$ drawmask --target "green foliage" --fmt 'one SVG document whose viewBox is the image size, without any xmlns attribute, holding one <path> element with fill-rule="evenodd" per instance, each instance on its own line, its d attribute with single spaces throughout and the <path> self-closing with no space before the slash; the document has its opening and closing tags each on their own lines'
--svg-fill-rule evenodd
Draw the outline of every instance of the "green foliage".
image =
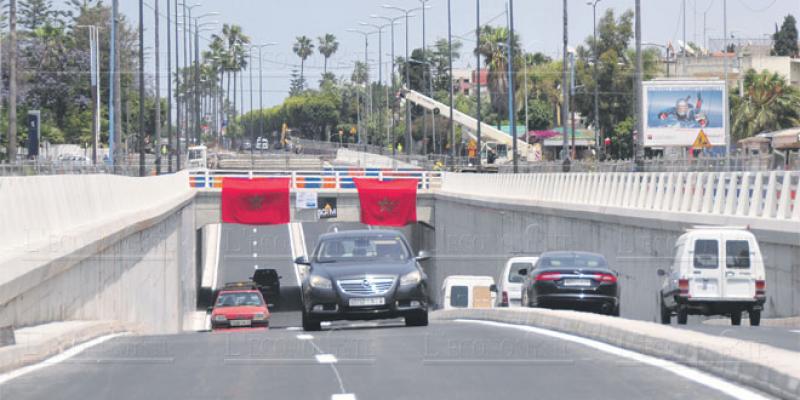
<svg viewBox="0 0 800 400">
<path fill-rule="evenodd" d="M 732 135 L 735 140 L 743 139 L 760 133 L 800 126 L 800 90 L 787 83 L 785 79 L 776 73 L 765 71 L 759 73 L 751 69 L 744 75 L 744 94 L 736 93 L 731 96 L 732 122 Z"/>
<path fill-rule="evenodd" d="M 328 33 L 318 38 L 318 50 L 324 58 L 324 74 L 327 74 L 327 66 L 328 60 L 331 56 L 337 52 L 339 47 L 339 43 L 336 38 L 333 34 Z"/>
<path fill-rule="evenodd" d="M 509 115 L 508 103 L 509 89 L 508 68 L 509 64 L 508 55 L 508 46 L 509 30 L 504 27 L 493 27 L 488 25 L 481 28 L 480 41 L 477 51 L 484 57 L 484 61 L 488 69 L 488 84 L 493 111 L 500 115 Z M 519 37 L 516 33 L 511 39 L 511 46 L 514 50 L 514 59 L 512 63 L 512 70 L 519 72 L 524 66 Z M 517 84 L 515 88 L 515 99 L 520 99 L 521 85 Z M 519 100 L 514 104 L 520 104 Z"/>
<path fill-rule="evenodd" d="M 629 159 L 633 157 L 633 140 L 632 133 L 634 129 L 635 122 L 633 117 L 629 116 L 616 124 L 611 136 L 611 144 L 607 149 L 609 156 L 614 159 Z"/>
<path fill-rule="evenodd" d="M 798 50 L 798 34 L 797 25 L 795 17 L 791 15 L 787 15 L 785 18 L 780 30 L 776 31 L 773 37 L 774 46 L 772 50 L 772 55 L 779 56 L 798 57 L 800 53 Z"/>
<path fill-rule="evenodd" d="M 528 117 L 529 121 L 528 126 L 528 130 L 546 130 L 552 126 L 553 112 L 553 106 L 545 100 L 537 99 L 529 100 L 528 109 Z"/>
</svg>

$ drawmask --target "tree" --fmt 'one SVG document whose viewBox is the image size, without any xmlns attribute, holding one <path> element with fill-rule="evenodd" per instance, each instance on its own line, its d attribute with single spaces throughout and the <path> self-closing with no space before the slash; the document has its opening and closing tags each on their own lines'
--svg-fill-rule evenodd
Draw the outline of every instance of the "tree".
<svg viewBox="0 0 800 400">
<path fill-rule="evenodd" d="M 19 6 L 19 24 L 25 29 L 29 31 L 35 31 L 40 28 L 47 25 L 53 25 L 55 18 L 62 14 L 55 10 L 52 4 L 52 0 L 21 0 Z"/>
<path fill-rule="evenodd" d="M 432 65 L 433 71 L 432 81 L 434 91 L 449 91 L 449 87 L 451 83 L 450 64 L 449 66 L 450 47 L 446 39 L 439 39 L 435 44 L 432 53 L 429 54 L 427 58 Z M 460 52 L 463 44 L 455 39 L 452 43 L 452 57 L 454 61 L 460 60 Z"/>
<path fill-rule="evenodd" d="M 318 49 L 320 53 L 324 58 L 324 74 L 327 74 L 327 66 L 328 60 L 331 56 L 337 52 L 339 47 L 339 43 L 336 38 L 333 34 L 325 34 L 327 35 L 318 38 L 318 42 L 319 44 Z"/>
<path fill-rule="evenodd" d="M 529 102 L 528 109 L 529 119 L 528 130 L 545 130 L 551 127 L 552 125 L 553 114 L 551 105 L 547 101 L 539 99 L 534 99 Z"/>
<path fill-rule="evenodd" d="M 291 78 L 290 85 L 289 96 L 292 97 L 300 95 L 303 91 L 305 86 L 305 82 L 303 76 L 299 75 L 297 70 L 293 69 L 291 73 Z"/>
<path fill-rule="evenodd" d="M 777 30 L 773 36 L 774 46 L 772 50 L 772 55 L 779 56 L 798 57 L 800 53 L 798 50 L 798 34 L 797 25 L 795 17 L 790 14 L 786 16 L 780 30 Z"/>
<path fill-rule="evenodd" d="M 296 37 L 296 41 L 293 47 L 293 52 L 301 59 L 300 80 L 303 84 L 305 83 L 304 74 L 304 63 L 307 58 L 313 54 L 314 46 L 310 38 L 304 36 Z"/>
<path fill-rule="evenodd" d="M 735 141 L 761 133 L 784 129 L 800 125 L 800 90 L 787 83 L 785 79 L 777 73 L 767 71 L 757 72 L 751 69 L 744 75 L 744 93 L 738 93 L 731 98 L 732 108 L 732 135 Z"/>
<path fill-rule="evenodd" d="M 488 25 L 481 28 L 480 37 L 480 42 L 476 50 L 484 57 L 485 64 L 488 69 L 488 84 L 493 111 L 500 115 L 507 115 L 509 111 L 508 92 L 509 88 L 508 65 L 508 40 L 509 32 L 507 28 L 501 27 L 493 27 Z M 519 71 L 522 64 L 519 37 L 516 33 L 510 42 L 516 56 L 512 63 L 512 70 Z M 521 85 L 516 85 L 515 90 L 518 92 L 513 95 L 517 96 Z"/>
<path fill-rule="evenodd" d="M 354 65 L 354 69 L 351 78 L 351 83 L 358 85 L 366 85 L 368 77 L 367 74 L 367 67 L 364 63 L 360 61 L 356 61 Z"/>
</svg>

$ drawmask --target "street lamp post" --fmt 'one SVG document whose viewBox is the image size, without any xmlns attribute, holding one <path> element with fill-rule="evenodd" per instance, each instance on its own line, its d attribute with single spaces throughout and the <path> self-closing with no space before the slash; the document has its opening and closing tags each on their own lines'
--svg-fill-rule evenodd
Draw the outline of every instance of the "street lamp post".
<svg viewBox="0 0 800 400">
<path fill-rule="evenodd" d="M 368 26 L 376 29 L 378 33 L 379 37 L 378 48 L 379 57 L 378 66 L 379 66 L 378 81 L 379 89 L 382 85 L 383 71 L 383 66 L 382 59 L 383 55 L 382 50 L 382 33 L 385 28 L 390 25 L 394 24 L 393 22 L 381 25 L 363 22 L 358 23 L 363 26 Z M 387 107 L 388 110 L 388 104 Z"/>
<path fill-rule="evenodd" d="M 597 30 L 596 15 L 597 5 L 601 0 L 588 1 L 586 5 L 591 5 L 593 9 L 593 52 L 594 62 L 592 74 L 593 74 L 594 88 L 594 131 L 596 151 L 600 155 L 602 152 L 603 147 L 601 144 L 599 129 L 599 86 L 597 83 L 597 77 L 599 58 L 598 60 L 597 37 Z"/>
<path fill-rule="evenodd" d="M 144 4 L 143 0 L 139 0 L 139 64 L 138 68 L 139 82 L 139 116 L 138 121 L 139 133 L 138 137 L 139 157 L 139 176 L 145 176 L 145 161 L 144 138 L 145 132 L 144 121 L 144 114 L 145 110 L 144 103 L 145 94 L 144 75 Z"/>
<path fill-rule="evenodd" d="M 378 32 L 368 32 L 357 29 L 347 29 L 348 32 L 356 33 L 360 34 L 364 36 L 365 44 L 364 61 L 364 65 L 366 70 L 365 89 L 365 96 L 370 89 L 369 66 L 368 54 L 369 40 L 369 36 Z M 359 128 L 359 134 L 361 137 L 360 142 L 363 144 L 367 141 L 363 140 L 369 136 Z M 367 108 L 366 103 L 367 99 L 365 102 L 365 112 Z M 368 122 L 363 125 L 368 125 Z M 368 120 L 368 117 L 364 117 Z M 367 129 L 362 129 L 365 131 Z"/>
<path fill-rule="evenodd" d="M 410 57 L 409 56 L 409 19 L 412 15 L 412 12 L 420 10 L 420 7 L 416 8 L 406 9 L 396 6 L 383 4 L 383 7 L 387 9 L 392 9 L 403 13 L 405 20 L 405 55 L 406 65 L 405 72 L 406 84 L 410 91 L 410 71 L 408 67 Z M 406 154 L 410 156 L 412 152 L 412 138 L 411 123 L 410 102 L 406 99 Z"/>
<path fill-rule="evenodd" d="M 476 75 L 477 93 L 477 161 L 476 159 L 478 169 L 480 170 L 482 161 L 481 156 L 482 148 L 481 125 L 482 121 L 481 110 L 481 58 L 480 51 L 481 41 L 480 0 L 476 0 L 476 57 L 477 73 Z"/>
<path fill-rule="evenodd" d="M 262 138 L 264 136 L 263 117 L 263 75 L 262 60 L 263 58 L 262 53 L 262 49 L 266 47 L 277 45 L 274 41 L 253 46 L 258 48 L 259 54 L 259 107 L 259 134 Z"/>
<path fill-rule="evenodd" d="M 391 27 L 391 61 L 392 65 L 389 86 L 394 89 L 395 81 L 395 69 L 396 65 L 395 54 L 395 29 L 394 27 L 397 21 L 404 18 L 402 16 L 393 18 L 375 15 L 374 14 L 369 17 L 388 21 Z M 396 150 L 394 130 L 395 125 L 394 116 L 394 107 L 389 111 L 390 115 L 390 125 L 389 129 L 391 133 L 390 141 L 392 149 L 393 156 L 396 156 Z M 389 94 L 387 90 L 386 102 L 388 110 L 389 107 Z"/>
<path fill-rule="evenodd" d="M 513 11 L 514 9 L 513 0 L 509 0 L 509 17 L 508 53 L 509 83 L 509 105 L 510 127 L 512 135 L 513 163 L 513 172 L 518 174 L 518 150 L 516 124 L 516 115 L 514 89 L 514 75 L 513 67 L 514 53 L 513 49 L 514 25 L 514 16 Z"/>
<path fill-rule="evenodd" d="M 421 4 L 422 14 L 422 37 L 423 61 L 427 61 L 426 20 L 426 9 L 430 8 L 427 4 L 431 0 L 419 0 Z M 432 75 L 430 69 L 428 70 L 427 77 L 423 68 L 423 84 L 428 83 L 429 92 L 427 96 L 433 98 L 432 87 Z M 430 112 L 431 118 L 431 124 L 434 131 L 432 136 L 434 143 L 434 151 L 435 149 L 435 116 L 433 112 Z M 427 133 L 427 123 L 425 118 L 423 118 L 423 144 Z M 423 145 L 423 154 L 427 154 L 427 145 Z M 425 110 L 424 113 L 427 114 L 429 110 Z"/>
</svg>

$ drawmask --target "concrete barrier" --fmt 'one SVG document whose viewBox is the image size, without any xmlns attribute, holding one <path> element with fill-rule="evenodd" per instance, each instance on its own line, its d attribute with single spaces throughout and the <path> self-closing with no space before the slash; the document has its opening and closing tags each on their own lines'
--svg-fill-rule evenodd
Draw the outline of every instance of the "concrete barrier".
<svg viewBox="0 0 800 400">
<path fill-rule="evenodd" d="M 447 320 L 464 319 L 481 320 L 539 327 L 596 340 L 629 350 L 690 366 L 757 389 L 781 398 L 800 398 L 800 353 L 753 342 L 748 342 L 645 322 L 571 311 L 520 308 L 516 309 L 463 309 L 436 311 L 431 314 L 432 320 Z"/>
<path fill-rule="evenodd" d="M 179 332 L 183 327 L 182 316 L 196 307 L 194 193 L 187 184 L 186 172 L 158 177 L 134 178 L 115 176 L 46 176 L 22 178 L 0 178 L 0 210 L 12 223 L 1 228 L 0 233 L 8 242 L 0 241 L 0 325 L 22 327 L 67 320 L 115 320 L 143 325 L 148 332 Z"/>
</svg>

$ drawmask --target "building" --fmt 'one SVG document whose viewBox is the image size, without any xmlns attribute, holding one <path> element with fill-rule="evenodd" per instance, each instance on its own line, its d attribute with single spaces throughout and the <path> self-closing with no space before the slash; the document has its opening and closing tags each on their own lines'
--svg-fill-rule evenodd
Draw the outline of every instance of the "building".
<svg viewBox="0 0 800 400">
<path fill-rule="evenodd" d="M 454 90 L 456 95 L 461 94 L 468 96 L 475 94 L 475 90 L 477 86 L 477 70 L 469 69 L 453 69 L 453 80 Z M 488 94 L 488 72 L 486 69 L 482 69 L 480 74 L 481 94 Z"/>
<path fill-rule="evenodd" d="M 735 53 L 713 52 L 694 57 L 677 57 L 674 68 L 674 77 L 678 78 L 707 79 L 720 79 L 724 77 L 725 61 L 727 57 L 729 80 L 733 82 L 739 81 L 746 71 L 753 69 L 759 72 L 765 70 L 777 73 L 786 79 L 793 86 L 800 87 L 800 59 L 796 58 L 777 56 L 771 56 L 769 52 L 770 47 L 759 44 L 749 44 L 749 42 L 742 42 L 736 49 Z"/>
</svg>

